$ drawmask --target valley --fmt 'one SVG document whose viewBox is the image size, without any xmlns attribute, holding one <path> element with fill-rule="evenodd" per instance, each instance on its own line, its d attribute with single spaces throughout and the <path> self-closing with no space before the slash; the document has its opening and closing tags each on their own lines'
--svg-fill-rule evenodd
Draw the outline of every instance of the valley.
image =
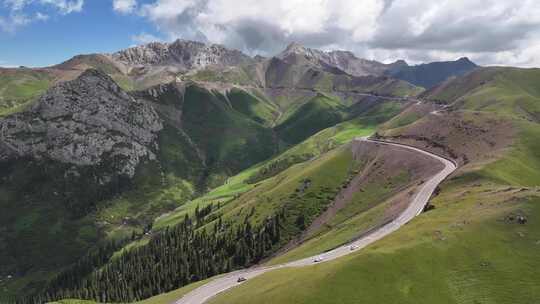
<svg viewBox="0 0 540 304">
<path fill-rule="evenodd" d="M 388 64 L 357 58 L 351 52 L 313 50 L 294 43 L 272 58 L 252 57 L 223 46 L 180 40 L 170 43 L 152 43 L 109 54 L 79 55 L 61 64 L 45 68 L 0 68 L 0 205 L 4 211 L 0 216 L 0 301 L 23 303 L 122 303 L 254 303 L 359 303 L 476 303 L 529 303 L 539 296 L 537 274 L 532 271 L 537 265 L 540 154 L 538 69 L 480 67 L 466 59 L 412 66 L 400 61 Z M 240 276 L 248 280 L 237 284 Z"/>
</svg>

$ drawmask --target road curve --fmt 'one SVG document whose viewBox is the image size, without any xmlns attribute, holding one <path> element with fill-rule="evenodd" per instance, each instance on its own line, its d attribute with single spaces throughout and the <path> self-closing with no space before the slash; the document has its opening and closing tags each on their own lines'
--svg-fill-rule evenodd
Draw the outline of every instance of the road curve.
<svg viewBox="0 0 540 304">
<path fill-rule="evenodd" d="M 206 284 L 190 292 L 175 302 L 175 304 L 201 304 L 220 293 L 242 283 L 237 282 L 238 277 L 243 277 L 249 280 L 271 270 L 288 267 L 301 267 L 315 264 L 314 260 L 318 257 L 322 257 L 324 262 L 336 259 L 349 254 L 365 247 L 397 230 L 415 217 L 420 214 L 438 185 L 457 168 L 455 163 L 447 159 L 429 152 L 410 146 L 394 143 L 372 140 L 365 138 L 356 138 L 357 141 L 375 142 L 384 145 L 389 145 L 396 146 L 415 151 L 434 158 L 444 164 L 445 168 L 432 177 L 423 184 L 411 203 L 404 212 L 399 215 L 396 219 L 355 241 L 319 255 L 279 265 L 264 267 L 258 267 L 250 268 L 229 273 L 213 280 Z"/>
</svg>

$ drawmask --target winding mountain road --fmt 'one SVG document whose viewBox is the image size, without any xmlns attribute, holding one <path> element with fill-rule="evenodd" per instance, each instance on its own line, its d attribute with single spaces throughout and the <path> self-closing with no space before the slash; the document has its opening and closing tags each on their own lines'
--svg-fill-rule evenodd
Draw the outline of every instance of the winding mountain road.
<svg viewBox="0 0 540 304">
<path fill-rule="evenodd" d="M 264 267 L 258 267 L 250 268 L 229 273 L 210 282 L 190 292 L 174 303 L 176 304 L 201 304 L 220 293 L 241 284 L 237 282 L 238 278 L 242 277 L 249 280 L 266 272 L 280 268 L 291 267 L 302 267 L 333 260 L 351 253 L 363 248 L 388 235 L 397 230 L 415 217 L 420 214 L 438 185 L 457 168 L 455 163 L 447 159 L 429 152 L 413 147 L 396 143 L 378 141 L 365 138 L 356 138 L 357 141 L 373 142 L 385 145 L 391 145 L 418 152 L 431 157 L 439 161 L 445 165 L 443 169 L 424 183 L 416 194 L 413 200 L 404 212 L 399 215 L 396 219 L 353 242 L 342 246 L 314 257 L 310 257 L 280 265 Z M 316 262 L 314 260 L 322 258 L 322 261 Z"/>
</svg>

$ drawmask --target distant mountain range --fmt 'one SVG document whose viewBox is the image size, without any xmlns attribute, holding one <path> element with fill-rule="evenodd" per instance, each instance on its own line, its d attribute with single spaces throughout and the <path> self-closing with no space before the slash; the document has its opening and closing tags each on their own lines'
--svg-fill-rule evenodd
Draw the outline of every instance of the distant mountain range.
<svg viewBox="0 0 540 304">
<path fill-rule="evenodd" d="M 375 76 L 379 76 L 384 75 L 385 71 L 397 68 L 402 64 L 399 61 L 392 64 L 385 64 L 375 61 L 357 58 L 352 52 L 346 51 L 333 51 L 327 52 L 315 49 L 307 48 L 297 43 L 291 43 L 285 50 L 276 56 L 277 58 L 291 62 L 308 62 L 313 65 L 321 68 L 332 69 L 337 69 L 353 76 L 366 76 L 370 75 Z"/>
<path fill-rule="evenodd" d="M 473 63 L 466 57 L 455 61 L 429 63 L 420 65 L 410 66 L 402 59 L 390 64 L 385 64 L 377 61 L 358 58 L 350 51 L 323 51 L 315 49 L 307 48 L 300 44 L 294 42 L 287 46 L 285 50 L 270 59 L 262 58 L 252 58 L 236 50 L 231 50 L 219 45 L 207 45 L 197 42 L 178 40 L 172 43 L 152 43 L 124 50 L 108 56 L 115 62 L 119 63 L 131 70 L 143 67 L 165 66 L 170 69 L 175 67 L 179 71 L 184 71 L 204 69 L 208 67 L 221 68 L 245 65 L 263 64 L 274 59 L 278 59 L 293 65 L 297 65 L 319 69 L 324 71 L 343 72 L 355 77 L 370 76 L 381 76 L 385 75 L 409 82 L 415 85 L 429 88 L 452 77 L 462 75 L 478 67 Z"/>
<path fill-rule="evenodd" d="M 478 67 L 466 58 L 451 62 L 436 62 L 414 66 L 410 66 L 402 60 L 389 64 L 358 58 L 350 51 L 332 51 L 328 52 L 307 48 L 297 43 L 292 43 L 282 52 L 271 58 L 251 57 L 237 50 L 232 50 L 220 45 L 209 45 L 195 41 L 178 40 L 171 43 L 152 43 L 130 48 L 111 54 L 98 54 L 78 55 L 60 64 L 45 68 L 0 69 L 0 74 L 6 81 L 0 83 L 0 112 L 10 112 L 9 108 L 23 104 L 54 83 L 74 79 L 88 68 L 98 69 L 109 75 L 122 87 L 128 90 L 143 89 L 179 78 L 241 84 L 262 87 L 303 86 L 315 79 L 324 78 L 328 73 L 339 76 L 340 80 L 333 80 L 334 85 L 342 86 L 343 81 L 350 83 L 352 78 L 374 77 L 389 77 L 396 80 L 402 80 L 414 85 L 428 89 L 452 77 L 460 76 Z"/>
<path fill-rule="evenodd" d="M 412 66 L 407 65 L 405 62 L 385 71 L 385 74 L 411 83 L 425 88 L 429 89 L 445 81 L 450 78 L 463 75 L 478 68 L 476 64 L 470 61 L 468 58 L 464 57 L 455 61 L 437 62 Z"/>
</svg>

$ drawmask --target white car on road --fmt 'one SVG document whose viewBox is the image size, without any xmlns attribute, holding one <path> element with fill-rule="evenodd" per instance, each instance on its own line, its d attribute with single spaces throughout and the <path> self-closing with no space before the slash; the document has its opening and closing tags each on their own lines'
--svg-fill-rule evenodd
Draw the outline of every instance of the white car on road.
<svg viewBox="0 0 540 304">
<path fill-rule="evenodd" d="M 247 280 L 245 277 L 240 277 L 237 279 L 237 283 L 239 283 L 243 282 Z"/>
</svg>

